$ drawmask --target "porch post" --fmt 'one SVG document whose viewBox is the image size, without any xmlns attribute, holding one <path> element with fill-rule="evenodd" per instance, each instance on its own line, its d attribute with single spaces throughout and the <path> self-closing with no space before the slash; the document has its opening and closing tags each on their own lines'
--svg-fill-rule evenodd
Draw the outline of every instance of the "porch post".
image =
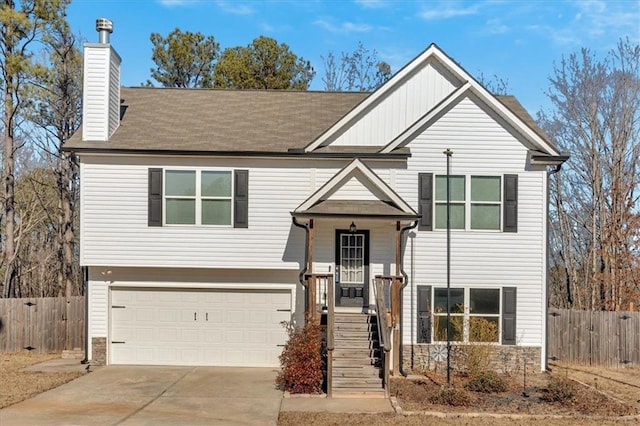
<svg viewBox="0 0 640 426">
<path fill-rule="evenodd" d="M 315 323 L 316 317 L 316 291 L 317 285 L 316 280 L 313 274 L 313 254 L 314 232 L 314 219 L 310 219 L 308 229 L 307 256 L 307 271 L 306 275 L 307 279 L 307 284 L 306 293 L 307 299 L 305 317 L 305 322 Z"/>
<path fill-rule="evenodd" d="M 392 308 L 392 315 L 393 337 L 392 345 L 393 355 L 393 375 L 396 376 L 400 374 L 400 359 L 399 359 L 401 339 L 400 340 L 399 324 L 400 320 L 399 315 L 401 315 L 400 308 L 401 283 L 398 278 L 401 273 L 400 267 L 401 261 L 401 225 L 400 221 L 396 221 L 396 235 L 395 270 L 395 276 L 392 281 Z"/>
</svg>

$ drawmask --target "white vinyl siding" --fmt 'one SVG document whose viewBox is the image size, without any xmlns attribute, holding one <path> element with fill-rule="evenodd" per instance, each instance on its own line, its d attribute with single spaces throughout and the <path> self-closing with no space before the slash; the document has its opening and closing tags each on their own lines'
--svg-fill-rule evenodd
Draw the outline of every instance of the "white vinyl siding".
<svg viewBox="0 0 640 426">
<path fill-rule="evenodd" d="M 544 342 L 545 288 L 545 209 L 546 171 L 525 170 L 528 149 L 472 99 L 467 97 L 408 145 L 412 153 L 407 169 L 396 171 L 396 190 L 410 205 L 417 206 L 417 184 L 419 172 L 432 172 L 436 175 L 446 175 L 446 158 L 442 151 L 452 149 L 451 174 L 470 176 L 475 175 L 518 174 L 518 233 L 478 232 L 455 230 L 451 231 L 451 284 L 455 287 L 481 288 L 517 286 L 517 322 L 516 337 L 518 345 L 540 346 Z M 447 279 L 446 269 L 447 235 L 444 230 L 415 232 L 416 236 L 409 239 L 404 255 L 405 271 L 411 272 L 411 244 L 414 251 L 414 285 L 441 286 Z M 410 330 L 416 330 L 415 318 L 411 318 L 409 310 L 405 308 L 403 343 L 410 344 L 412 340 Z M 403 293 L 405 307 L 415 305 L 417 293 L 408 286 Z"/>
<path fill-rule="evenodd" d="M 86 141 L 107 141 L 120 124 L 120 57 L 110 46 L 91 43 L 86 43 L 84 51 L 84 68 L 83 87 L 85 92 L 84 96 L 82 128 L 82 138 Z"/>
</svg>

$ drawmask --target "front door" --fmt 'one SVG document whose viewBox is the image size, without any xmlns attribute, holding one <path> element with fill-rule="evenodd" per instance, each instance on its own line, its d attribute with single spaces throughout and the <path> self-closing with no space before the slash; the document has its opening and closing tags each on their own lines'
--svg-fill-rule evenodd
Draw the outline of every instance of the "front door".
<svg viewBox="0 0 640 426">
<path fill-rule="evenodd" d="M 335 250 L 336 256 L 335 262 L 336 266 L 335 273 L 336 271 L 336 306 L 349 307 L 359 307 L 368 306 L 369 256 L 369 230 L 358 230 L 354 232 L 347 230 L 336 230 L 336 246 Z"/>
</svg>

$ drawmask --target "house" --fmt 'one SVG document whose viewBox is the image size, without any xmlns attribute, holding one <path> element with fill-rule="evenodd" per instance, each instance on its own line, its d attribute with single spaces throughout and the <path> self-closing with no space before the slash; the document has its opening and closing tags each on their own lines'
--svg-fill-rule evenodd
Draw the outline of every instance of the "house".
<svg viewBox="0 0 640 426">
<path fill-rule="evenodd" d="M 79 157 L 81 188 L 80 264 L 84 267 L 88 292 L 88 357 L 93 363 L 183 365 L 276 366 L 287 334 L 280 322 L 291 321 L 298 325 L 329 315 L 329 329 L 337 321 L 368 323 L 364 347 L 375 357 L 385 357 L 386 372 L 398 373 L 437 362 L 446 336 L 447 281 L 450 277 L 451 339 L 456 345 L 477 340 L 477 324 L 491 324 L 497 332 L 491 338 L 498 364 L 511 365 L 523 359 L 540 370 L 545 367 L 548 178 L 566 159 L 513 96 L 494 96 L 433 43 L 374 93 L 349 93 L 120 87 L 120 58 L 109 42 L 110 22 L 98 20 L 100 43 L 85 43 L 83 126 L 65 147 Z M 450 271 L 447 275 L 447 159 L 450 167 Z M 346 340 L 358 339 L 354 329 L 344 326 Z M 337 350 L 339 337 L 332 335 L 328 350 Z"/>
</svg>

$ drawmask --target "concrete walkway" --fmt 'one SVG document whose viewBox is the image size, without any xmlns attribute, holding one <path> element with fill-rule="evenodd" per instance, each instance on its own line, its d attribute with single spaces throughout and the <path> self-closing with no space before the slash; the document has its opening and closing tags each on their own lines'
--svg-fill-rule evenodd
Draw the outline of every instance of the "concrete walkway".
<svg viewBox="0 0 640 426">
<path fill-rule="evenodd" d="M 0 422 L 1 426 L 20 425 L 59 425 L 63 424 L 86 425 L 138 425 L 174 424 L 276 425 L 282 399 L 282 392 L 275 389 L 274 384 L 277 370 L 265 368 L 181 367 L 108 366 L 87 374 L 64 385 L 12 406 L 0 410 Z"/>
</svg>

